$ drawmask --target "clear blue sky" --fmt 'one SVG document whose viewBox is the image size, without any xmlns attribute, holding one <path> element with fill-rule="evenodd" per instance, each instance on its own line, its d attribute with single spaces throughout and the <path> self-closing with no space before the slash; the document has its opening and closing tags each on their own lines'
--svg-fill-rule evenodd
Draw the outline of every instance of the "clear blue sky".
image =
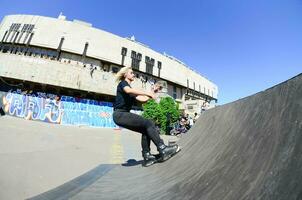
<svg viewBox="0 0 302 200">
<path fill-rule="evenodd" d="M 57 17 L 61 11 L 69 20 L 78 19 L 92 23 L 94 27 L 100 28 L 123 37 L 134 35 L 137 40 L 160 52 L 165 52 L 179 59 L 218 85 L 219 89 L 219 104 L 224 104 L 258 92 L 288 79 L 302 72 L 302 0 L 187 0 L 155 0 L 151 1 L 133 0 L 119 0 L 97 1 L 87 0 L 83 1 L 67 0 L 62 1 L 56 0 L 48 1 L 28 0 L 24 1 L 10 0 L 0 0 L 0 17 L 10 14 L 34 14 L 53 17 Z"/>
</svg>

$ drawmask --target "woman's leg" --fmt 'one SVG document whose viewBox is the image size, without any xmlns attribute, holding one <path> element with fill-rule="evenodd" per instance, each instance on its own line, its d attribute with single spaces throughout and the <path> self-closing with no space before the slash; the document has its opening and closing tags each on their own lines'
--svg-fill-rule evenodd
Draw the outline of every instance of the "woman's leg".
<svg viewBox="0 0 302 200">
<path fill-rule="evenodd" d="M 166 146 L 159 136 L 159 132 L 157 131 L 154 123 L 150 120 L 146 119 L 141 116 L 132 113 L 115 111 L 113 114 L 113 118 L 114 122 L 118 125 L 126 128 L 133 131 L 139 132 L 148 136 L 156 146 L 158 151 L 159 151 L 161 158 L 159 160 L 164 161 L 168 159 L 173 155 L 179 151 L 181 149 L 176 145 L 170 146 Z M 149 158 L 150 153 L 149 152 L 146 154 L 147 158 L 146 161 L 145 166 L 148 166 L 154 163 L 155 158 L 153 156 L 152 160 L 149 160 L 148 156 Z M 143 149 L 147 149 L 148 147 L 144 145 Z M 143 154 L 144 159 L 145 161 L 145 157 Z"/>
<path fill-rule="evenodd" d="M 142 145 L 144 145 L 143 150 L 149 148 L 148 144 L 148 140 L 151 139 L 154 144 L 158 147 L 161 145 L 163 145 L 163 141 L 160 139 L 158 131 L 157 131 L 154 123 L 150 120 L 146 119 L 139 115 L 133 113 L 127 112 L 123 112 L 115 111 L 113 114 L 113 119 L 116 124 L 123 127 L 133 131 L 138 132 L 142 134 L 147 136 L 149 138 L 142 138 Z"/>
<path fill-rule="evenodd" d="M 142 148 L 142 152 L 145 153 L 150 152 L 151 148 L 150 150 L 150 141 L 151 141 L 150 137 L 146 134 L 142 134 L 141 142 Z"/>
</svg>

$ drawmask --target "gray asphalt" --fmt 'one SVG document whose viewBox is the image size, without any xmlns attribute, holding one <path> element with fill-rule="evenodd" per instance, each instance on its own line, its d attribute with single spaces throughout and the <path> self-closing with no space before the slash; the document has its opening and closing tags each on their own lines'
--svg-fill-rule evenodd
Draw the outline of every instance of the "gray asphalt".
<svg viewBox="0 0 302 200">
<path fill-rule="evenodd" d="M 125 163 L 121 165 L 101 165 L 71 181 L 59 187 L 37 196 L 31 199 L 75 199 L 79 200 L 108 199 L 177 199 L 181 200 L 188 199 L 221 200 L 256 199 L 289 200 L 302 200 L 302 88 L 302 74 L 293 78 L 274 87 L 237 101 L 209 110 L 200 116 L 197 122 L 187 135 L 178 142 L 182 147 L 182 151 L 165 163 L 156 164 L 148 168 L 144 168 L 136 161 Z"/>
</svg>

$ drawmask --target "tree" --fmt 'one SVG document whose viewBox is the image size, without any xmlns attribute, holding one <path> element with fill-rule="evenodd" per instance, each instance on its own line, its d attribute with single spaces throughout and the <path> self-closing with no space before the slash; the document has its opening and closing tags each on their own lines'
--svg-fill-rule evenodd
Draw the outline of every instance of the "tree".
<svg viewBox="0 0 302 200">
<path fill-rule="evenodd" d="M 161 131 L 161 135 L 165 133 L 167 128 L 167 120 L 170 120 L 169 124 L 176 122 L 180 115 L 180 113 L 178 105 L 174 100 L 173 98 L 169 97 L 165 97 L 161 99 L 159 103 L 157 103 L 153 100 L 148 101 L 147 103 L 143 105 L 144 110 L 143 115 L 145 118 L 153 120 L 157 126 L 159 126 Z"/>
<path fill-rule="evenodd" d="M 143 117 L 148 118 L 146 119 L 150 119 L 154 121 L 156 125 L 159 125 L 162 117 L 161 114 L 160 108 L 158 103 L 155 102 L 155 100 L 149 100 L 148 102 L 143 105 L 144 112 L 143 113 Z"/>
</svg>

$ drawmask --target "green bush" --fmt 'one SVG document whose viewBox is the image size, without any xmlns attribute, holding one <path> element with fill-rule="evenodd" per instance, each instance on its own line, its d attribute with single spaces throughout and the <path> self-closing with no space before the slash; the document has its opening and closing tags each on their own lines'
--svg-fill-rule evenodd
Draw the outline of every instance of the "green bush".
<svg viewBox="0 0 302 200">
<path fill-rule="evenodd" d="M 162 117 L 161 114 L 161 113 L 160 109 L 159 104 L 156 103 L 155 100 L 149 100 L 148 102 L 143 105 L 144 112 L 143 113 L 143 117 L 148 118 L 146 119 L 150 119 L 154 121 L 156 125 L 159 125 Z"/>
<path fill-rule="evenodd" d="M 180 115 L 179 107 L 177 103 L 170 97 L 165 97 L 161 99 L 159 103 L 157 103 L 153 100 L 149 100 L 148 102 L 143 105 L 144 110 L 143 115 L 145 118 L 153 120 L 158 127 L 159 125 L 161 134 L 165 134 L 166 132 L 167 116 L 169 112 L 170 116 L 170 124 L 176 122 Z"/>
</svg>

